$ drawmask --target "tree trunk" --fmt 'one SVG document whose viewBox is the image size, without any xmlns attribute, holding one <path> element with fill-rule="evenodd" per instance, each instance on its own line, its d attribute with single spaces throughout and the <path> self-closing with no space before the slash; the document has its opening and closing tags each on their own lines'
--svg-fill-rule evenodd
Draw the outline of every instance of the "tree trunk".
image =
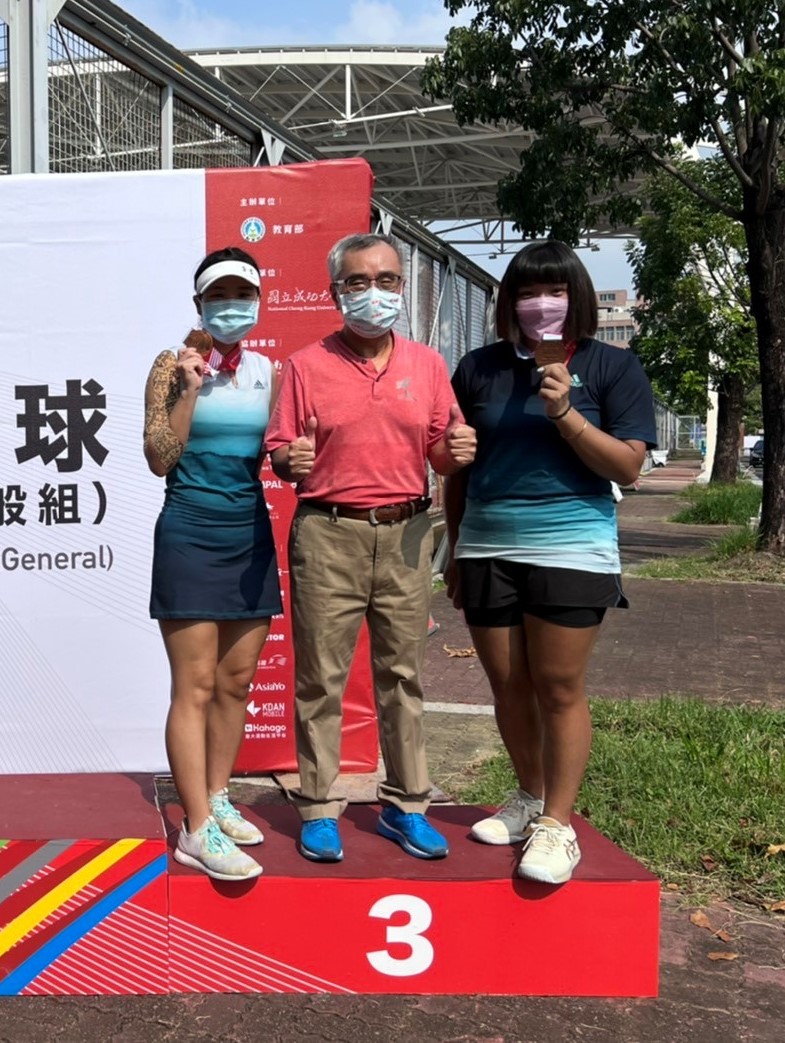
<svg viewBox="0 0 785 1043">
<path fill-rule="evenodd" d="M 745 384 L 741 376 L 732 374 L 724 374 L 717 389 L 718 399 L 718 409 L 716 443 L 714 459 L 710 481 L 715 482 L 732 483 L 736 481 L 738 473 L 740 426 L 743 420 L 745 404 Z"/>
<path fill-rule="evenodd" d="M 756 323 L 760 366 L 764 439 L 763 500 L 759 536 L 761 549 L 785 555 L 785 188 L 779 186 L 772 191 L 768 206 L 763 214 L 755 213 L 755 191 L 745 191 L 744 206 L 744 221 L 749 257 L 747 265 L 751 294 L 751 307 Z"/>
</svg>

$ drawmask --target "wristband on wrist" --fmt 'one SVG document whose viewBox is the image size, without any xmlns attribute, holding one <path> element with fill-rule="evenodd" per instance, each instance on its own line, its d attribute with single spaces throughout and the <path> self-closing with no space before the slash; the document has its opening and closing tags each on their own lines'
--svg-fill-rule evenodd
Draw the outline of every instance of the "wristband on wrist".
<svg viewBox="0 0 785 1043">
<path fill-rule="evenodd" d="M 553 416 L 549 416 L 549 419 L 554 422 L 563 419 L 573 408 L 570 403 L 565 410 L 561 413 L 557 415 Z"/>
<path fill-rule="evenodd" d="M 584 418 L 584 421 L 582 426 L 576 433 L 572 434 L 562 434 L 562 439 L 569 441 L 575 440 L 581 436 L 588 426 L 588 419 Z"/>
</svg>

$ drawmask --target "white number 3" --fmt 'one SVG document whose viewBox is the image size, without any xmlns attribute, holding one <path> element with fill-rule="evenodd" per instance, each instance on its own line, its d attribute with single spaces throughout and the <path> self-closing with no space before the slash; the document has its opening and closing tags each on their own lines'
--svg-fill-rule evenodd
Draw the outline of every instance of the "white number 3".
<svg viewBox="0 0 785 1043">
<path fill-rule="evenodd" d="M 367 958 L 372 967 L 381 974 L 398 977 L 414 976 L 423 973 L 431 966 L 434 956 L 433 946 L 428 939 L 422 936 L 432 923 L 432 912 L 430 906 L 423 900 L 413 895 L 388 895 L 378 901 L 370 909 L 369 915 L 376 918 L 388 920 L 398 911 L 409 914 L 409 922 L 399 926 L 387 926 L 386 941 L 388 945 L 395 943 L 405 944 L 410 950 L 410 955 L 403 958 L 395 958 L 385 949 L 367 953 Z"/>
</svg>

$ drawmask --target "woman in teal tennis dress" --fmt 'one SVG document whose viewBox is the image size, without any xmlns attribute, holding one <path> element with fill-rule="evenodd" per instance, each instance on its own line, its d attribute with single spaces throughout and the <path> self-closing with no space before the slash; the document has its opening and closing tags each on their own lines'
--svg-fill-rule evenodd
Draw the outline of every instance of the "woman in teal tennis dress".
<svg viewBox="0 0 785 1043">
<path fill-rule="evenodd" d="M 165 501 L 155 529 L 150 616 L 159 622 L 171 668 L 172 695 L 165 733 L 169 763 L 186 814 L 175 851 L 176 860 L 222 880 L 244 880 L 260 875 L 261 865 L 237 846 L 261 844 L 262 832 L 243 818 L 228 800 L 228 782 L 243 737 L 248 689 L 273 616 L 282 610 L 273 535 L 259 475 L 263 441 L 275 386 L 275 369 L 265 356 L 241 349 L 240 342 L 258 322 L 261 278 L 253 258 L 239 248 L 231 247 L 209 254 L 195 271 L 195 301 L 202 325 L 178 352 L 164 351 L 156 358 L 147 381 L 144 450 L 151 471 L 166 478 Z"/>
</svg>

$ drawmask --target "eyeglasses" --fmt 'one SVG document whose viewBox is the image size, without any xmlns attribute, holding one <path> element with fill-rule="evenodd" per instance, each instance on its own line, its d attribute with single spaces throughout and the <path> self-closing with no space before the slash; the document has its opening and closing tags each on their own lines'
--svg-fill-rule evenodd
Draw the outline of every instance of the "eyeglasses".
<svg viewBox="0 0 785 1043">
<path fill-rule="evenodd" d="M 334 282 L 344 292 L 351 294 L 357 294 L 367 291 L 372 284 L 385 291 L 398 292 L 403 282 L 403 275 L 389 272 L 385 272 L 373 279 L 360 275 L 354 275 Z"/>
</svg>

